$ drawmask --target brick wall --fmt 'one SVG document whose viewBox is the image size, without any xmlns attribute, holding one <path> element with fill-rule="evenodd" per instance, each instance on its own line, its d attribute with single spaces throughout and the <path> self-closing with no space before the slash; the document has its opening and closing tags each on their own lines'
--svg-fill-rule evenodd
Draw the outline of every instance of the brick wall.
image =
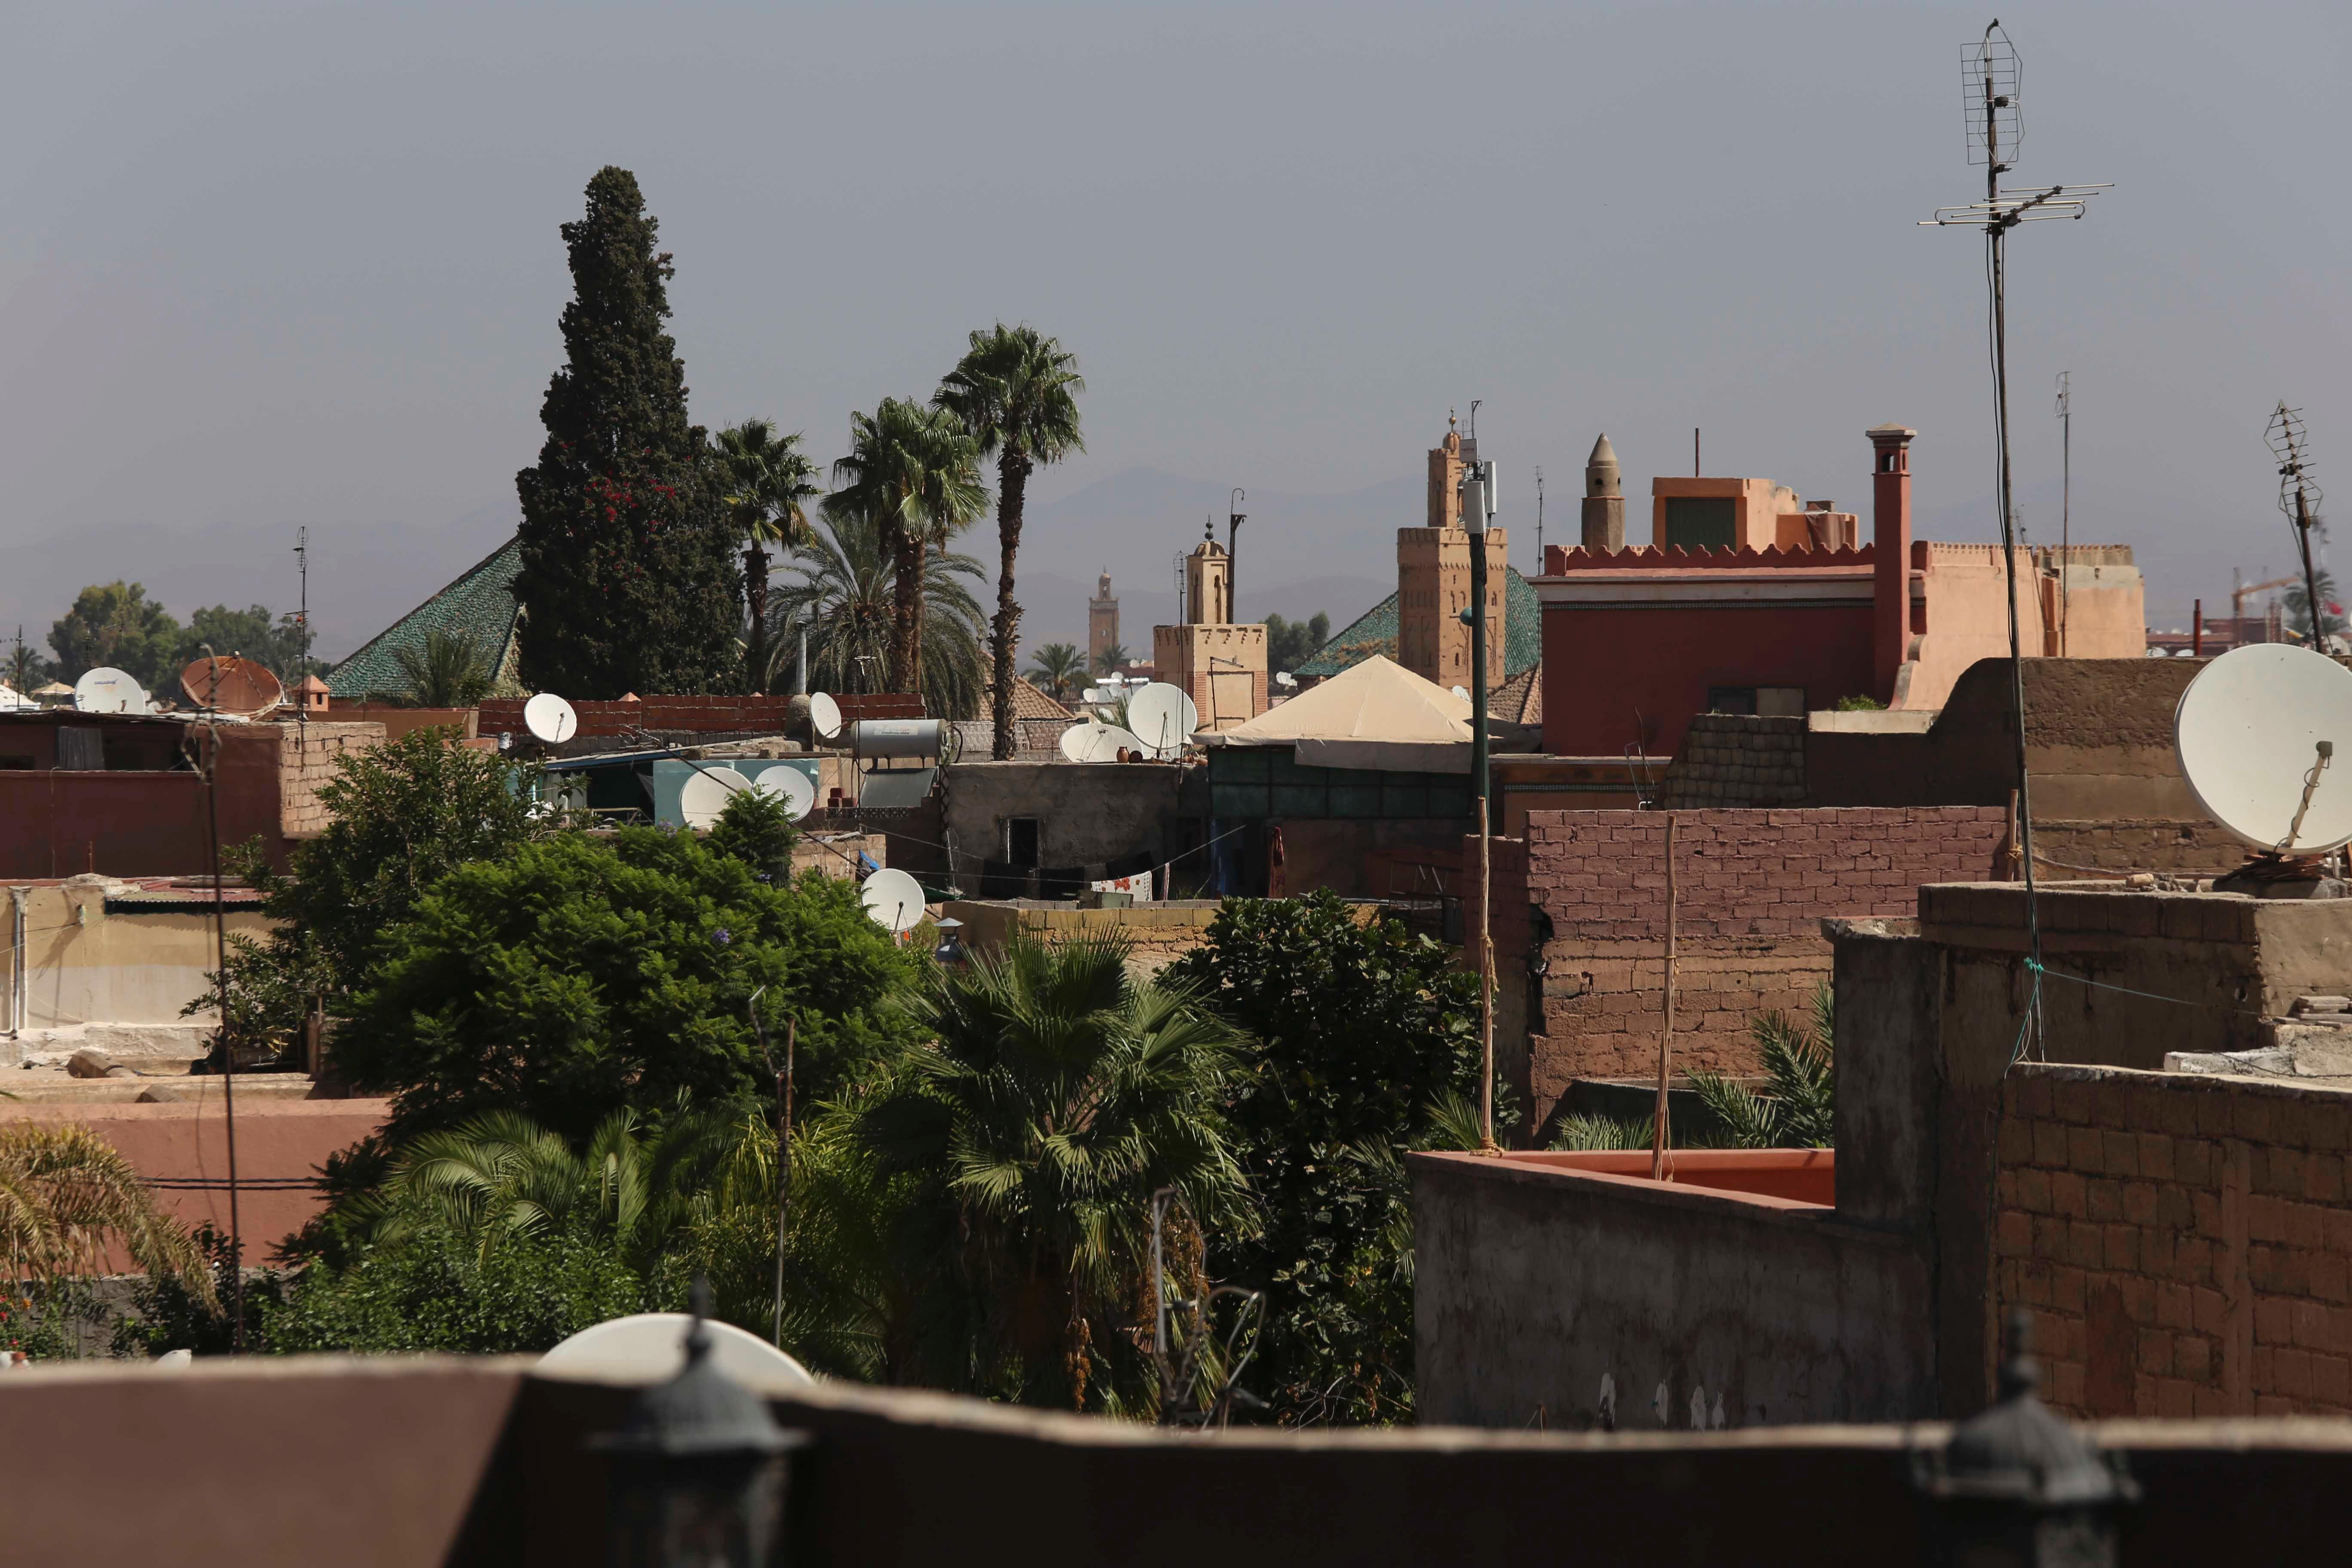
<svg viewBox="0 0 2352 1568">
<path fill-rule="evenodd" d="M 1744 1075 L 1760 1070 L 1748 1025 L 1757 1012 L 1774 1008 L 1805 1017 L 1814 990 L 1831 977 L 1832 952 L 1819 921 L 1832 915 L 1910 915 L 1921 883 L 1978 879 L 1990 874 L 2004 831 L 2003 812 L 1985 806 L 1676 811 L 1677 987 L 1675 1065 Z M 1532 812 L 1526 840 L 1497 843 L 1494 861 L 1499 1034 L 1517 1058 L 1512 1069 L 1539 1129 L 1575 1079 L 1648 1075 L 1655 1069 L 1664 978 L 1665 813 L 1624 811 Z M 1530 973 L 1539 913 L 1550 924 L 1540 974 Z"/>
<path fill-rule="evenodd" d="M 2352 1413 L 2352 1210 L 2345 1206 L 2347 1151 L 2352 1151 L 2352 1092 L 2334 1089 L 2095 1068 L 2021 1063 L 2004 1083 L 1996 1192 L 1996 1276 L 2002 1306 L 2020 1302 L 2034 1310 L 2048 1402 L 2069 1414 L 2164 1416 Z"/>
<path fill-rule="evenodd" d="M 1803 718 L 1704 714 L 1693 718 L 1679 752 L 1662 781 L 1662 798 L 1668 808 L 1724 808 L 1797 805 L 1805 798 L 1807 721 Z"/>
</svg>

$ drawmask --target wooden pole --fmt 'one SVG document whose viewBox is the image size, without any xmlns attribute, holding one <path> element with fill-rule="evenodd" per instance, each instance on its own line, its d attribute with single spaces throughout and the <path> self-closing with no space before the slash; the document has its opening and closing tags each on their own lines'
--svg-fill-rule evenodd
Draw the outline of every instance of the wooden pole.
<svg viewBox="0 0 2352 1568">
<path fill-rule="evenodd" d="M 779 1104 L 777 1217 L 778 1234 L 774 1263 L 772 1341 L 781 1351 L 784 1298 L 784 1274 L 790 1183 L 790 1142 L 792 1126 L 793 1059 L 796 1044 L 797 1016 L 788 1019 L 787 1049 L 782 1071 L 776 1076 Z"/>
<path fill-rule="evenodd" d="M 1675 856 L 1676 814 L 1668 812 L 1665 826 L 1665 893 L 1666 904 L 1662 1023 L 1654 1126 L 1652 1180 L 1664 1180 L 1669 1115 L 1669 1078 L 1675 1012 L 1675 976 L 1676 953 L 1677 894 Z"/>
</svg>

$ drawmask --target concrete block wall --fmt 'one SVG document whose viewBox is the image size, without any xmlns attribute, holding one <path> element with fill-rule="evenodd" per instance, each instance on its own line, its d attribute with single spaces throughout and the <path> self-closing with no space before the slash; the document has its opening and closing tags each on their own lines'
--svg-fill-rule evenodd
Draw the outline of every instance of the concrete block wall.
<svg viewBox="0 0 2352 1568">
<path fill-rule="evenodd" d="M 2284 1083 L 2031 1063 L 2018 1066 L 2003 1085 L 1993 1242 L 2000 1301 L 2034 1310 L 2048 1402 L 2073 1415 L 2352 1415 L 2352 1209 L 2346 1206 L 2347 1154 L 2352 1153 L 2352 1090 Z"/>
<path fill-rule="evenodd" d="M 280 832 L 287 839 L 311 837 L 326 830 L 331 815 L 318 798 L 318 790 L 335 777 L 341 759 L 383 742 L 387 730 L 382 722 L 369 721 L 315 721 L 305 724 L 284 722 L 277 726 Z"/>
<path fill-rule="evenodd" d="M 1803 1018 L 1816 987 L 1830 978 L 1832 952 L 1819 926 L 1825 916 L 1910 914 L 1921 885 L 1988 876 L 2006 834 L 2003 811 L 1987 806 L 1677 811 L 1677 985 L 1675 1067 L 1748 1074 L 1760 1069 L 1748 1026 L 1756 1013 L 1776 1008 Z M 1662 1009 L 1665 923 L 1664 812 L 1582 811 L 1530 814 L 1527 839 L 1496 844 L 1495 864 L 1498 996 L 1507 997 L 1499 1037 L 1515 1012 L 1525 1028 L 1515 1075 L 1539 1129 L 1574 1080 L 1654 1072 Z M 1538 915 L 1550 926 L 1534 974 Z"/>
</svg>

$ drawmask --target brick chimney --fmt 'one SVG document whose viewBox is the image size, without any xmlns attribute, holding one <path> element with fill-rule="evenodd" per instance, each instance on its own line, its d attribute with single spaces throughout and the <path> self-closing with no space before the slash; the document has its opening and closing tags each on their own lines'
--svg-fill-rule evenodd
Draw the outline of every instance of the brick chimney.
<svg viewBox="0 0 2352 1568">
<path fill-rule="evenodd" d="M 1911 618 L 1909 574 L 1911 550 L 1911 509 L 1908 451 L 1916 431 L 1890 422 L 1865 432 L 1874 446 L 1873 484 L 1874 567 L 1874 668 L 1875 694 L 1890 701 L 1909 641 Z"/>
</svg>

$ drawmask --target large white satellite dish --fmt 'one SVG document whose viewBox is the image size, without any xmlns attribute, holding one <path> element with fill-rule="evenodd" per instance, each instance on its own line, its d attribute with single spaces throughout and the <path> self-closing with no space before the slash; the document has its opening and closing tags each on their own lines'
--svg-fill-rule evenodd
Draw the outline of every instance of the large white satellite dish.
<svg viewBox="0 0 2352 1568">
<path fill-rule="evenodd" d="M 1198 727 L 1198 713 L 1193 700 L 1181 688 L 1164 682 L 1150 682 L 1129 697 L 1127 708 L 1127 729 L 1143 742 L 1149 753 L 1162 761 L 1179 757 L 1189 738 Z"/>
<path fill-rule="evenodd" d="M 562 697 L 551 693 L 539 693 L 525 703 L 523 718 L 526 728 L 536 740 L 548 744 L 560 744 L 570 740 L 577 731 L 577 716 L 571 704 Z"/>
<path fill-rule="evenodd" d="M 789 818 L 797 823 L 814 809 L 816 800 L 815 785 L 803 770 L 789 764 L 775 764 L 761 770 L 753 780 L 754 788 L 782 797 Z"/>
<path fill-rule="evenodd" d="M 2182 771 L 2200 805 L 2225 830 L 2257 849 L 2315 856 L 2352 842 L 2352 671 L 2317 652 L 2284 644 L 2253 644 L 2213 659 L 2187 687 L 2176 710 L 2176 744 Z M 2305 805 L 2306 787 L 2325 744 L 2336 754 L 2316 774 Z"/>
<path fill-rule="evenodd" d="M 680 815 L 688 827 L 698 829 L 709 829 L 734 795 L 751 788 L 751 781 L 741 773 L 730 767 L 699 768 L 682 784 L 679 799 Z"/>
<path fill-rule="evenodd" d="M 835 740 L 841 733 L 844 721 L 838 703 L 831 695 L 820 691 L 811 695 L 809 701 L 812 724 L 817 736 L 825 740 Z"/>
<path fill-rule="evenodd" d="M 683 1313 L 645 1313 L 607 1321 L 579 1331 L 547 1352 L 534 1366 L 534 1374 L 575 1380 L 637 1384 L 659 1384 L 675 1377 L 685 1364 L 685 1339 L 693 1319 Z M 794 1358 L 741 1329 L 722 1321 L 706 1321 L 712 1358 L 724 1372 L 754 1388 L 798 1388 L 814 1384 L 814 1378 Z"/>
<path fill-rule="evenodd" d="M 73 702 L 79 711 L 96 713 L 143 713 L 152 710 L 149 695 L 134 678 L 119 668 L 100 666 L 88 671 L 75 683 Z"/>
<path fill-rule="evenodd" d="M 1070 727 L 1061 734 L 1059 744 L 1066 759 L 1079 763 L 1115 763 L 1121 748 L 1137 754 L 1149 754 L 1151 749 L 1128 730 L 1106 723 L 1089 722 Z"/>
<path fill-rule="evenodd" d="M 920 884 L 906 871 L 887 868 L 869 875 L 861 888 L 861 900 L 869 917 L 897 936 L 911 931 L 924 917 L 926 899 Z"/>
</svg>

